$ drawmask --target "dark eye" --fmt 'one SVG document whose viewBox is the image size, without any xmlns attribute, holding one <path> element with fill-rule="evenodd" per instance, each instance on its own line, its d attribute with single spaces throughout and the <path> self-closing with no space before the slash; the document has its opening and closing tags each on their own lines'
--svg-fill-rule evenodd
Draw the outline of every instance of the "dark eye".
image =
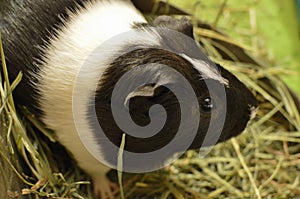
<svg viewBox="0 0 300 199">
<path fill-rule="evenodd" d="M 205 98 L 201 103 L 201 109 L 205 112 L 210 112 L 214 107 L 212 99 L 209 97 Z"/>
</svg>

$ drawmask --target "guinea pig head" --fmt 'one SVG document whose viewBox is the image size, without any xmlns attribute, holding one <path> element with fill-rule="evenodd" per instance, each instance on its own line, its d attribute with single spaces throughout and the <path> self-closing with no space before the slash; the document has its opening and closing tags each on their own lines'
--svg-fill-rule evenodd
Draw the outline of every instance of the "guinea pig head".
<svg viewBox="0 0 300 199">
<path fill-rule="evenodd" d="M 152 28 L 139 26 L 137 35 L 131 37 L 135 42 L 127 43 L 127 47 L 134 50 L 124 51 L 113 58 L 99 80 L 94 99 L 94 106 L 89 108 L 95 110 L 98 120 L 91 124 L 91 129 L 95 129 L 96 122 L 100 125 L 103 133 L 94 131 L 95 138 L 101 147 L 101 151 L 107 161 L 114 165 L 117 158 L 111 154 L 117 154 L 122 138 L 122 134 L 126 134 L 124 151 L 132 154 L 144 154 L 153 155 L 152 159 L 143 159 L 143 170 L 146 165 L 156 164 L 153 160 L 160 164 L 177 152 L 209 146 L 222 142 L 240 134 L 245 128 L 248 122 L 253 116 L 257 107 L 257 102 L 254 96 L 242 82 L 229 72 L 209 59 L 203 52 L 195 41 L 188 36 L 191 33 L 182 34 L 181 32 L 159 27 Z M 124 165 L 137 166 L 136 162 L 130 156 L 125 154 Z M 155 151 L 166 149 L 162 155 L 155 155 Z M 186 24 L 186 20 L 179 22 Z M 143 40 L 149 39 L 147 43 Z"/>
<path fill-rule="evenodd" d="M 250 91 L 233 75 L 221 67 L 207 60 L 198 64 L 193 60 L 187 58 L 162 49 L 139 49 L 119 57 L 113 62 L 101 81 L 96 96 L 96 110 L 99 122 L 106 136 L 117 146 L 121 143 L 121 132 L 126 133 L 115 120 L 112 109 L 113 88 L 115 88 L 118 81 L 129 71 L 132 73 L 125 78 L 125 82 L 129 82 L 140 76 L 139 78 L 146 81 L 133 89 L 130 89 L 131 85 L 121 85 L 122 92 L 127 92 L 126 97 L 117 96 L 116 99 L 123 99 L 121 104 L 114 106 L 125 106 L 117 108 L 128 110 L 129 114 L 120 117 L 122 121 L 130 119 L 135 125 L 146 128 L 135 135 L 128 133 L 126 137 L 126 144 L 125 149 L 132 152 L 145 153 L 157 150 L 171 143 L 179 131 L 183 131 L 178 140 L 174 145 L 180 146 L 183 140 L 191 139 L 190 145 L 187 148 L 199 148 L 202 146 L 209 146 L 226 140 L 241 133 L 253 115 L 257 105 L 256 99 Z M 153 124 L 152 128 L 149 132 L 157 131 L 152 135 L 145 135 L 147 125 L 150 129 L 151 124 Z M 214 79 L 210 79 L 208 76 L 211 71 L 220 75 Z M 189 84 L 191 89 L 186 88 L 182 83 L 183 79 Z M 157 105 L 160 105 L 162 109 L 155 111 L 151 109 Z M 157 67 L 161 65 L 171 67 L 173 70 L 168 70 L 163 67 Z M 130 127 L 131 121 L 126 128 L 130 131 L 135 131 Z M 161 129 L 154 125 L 156 122 L 159 127 L 162 123 Z M 182 75 L 182 79 L 178 76 L 176 74 Z M 181 126 L 183 120 L 187 121 Z M 121 63 L 123 68 L 118 68 Z M 192 131 L 196 131 L 194 135 Z"/>
</svg>

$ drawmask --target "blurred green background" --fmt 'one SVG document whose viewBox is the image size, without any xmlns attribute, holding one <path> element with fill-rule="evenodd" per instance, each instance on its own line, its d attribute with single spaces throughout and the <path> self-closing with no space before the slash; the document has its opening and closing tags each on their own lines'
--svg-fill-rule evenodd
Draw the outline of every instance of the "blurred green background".
<svg viewBox="0 0 300 199">
<path fill-rule="evenodd" d="M 297 14 L 297 3 L 300 8 L 300 0 L 242 0 L 244 1 L 236 0 L 169 0 L 169 2 L 192 13 L 203 20 L 212 24 L 215 24 L 217 28 L 238 41 L 253 47 L 252 54 L 259 58 L 267 59 L 269 66 L 287 69 L 295 71 L 295 73 L 282 76 L 289 86 L 300 95 L 300 47 L 299 20 Z M 219 19 L 216 19 L 220 12 Z"/>
</svg>

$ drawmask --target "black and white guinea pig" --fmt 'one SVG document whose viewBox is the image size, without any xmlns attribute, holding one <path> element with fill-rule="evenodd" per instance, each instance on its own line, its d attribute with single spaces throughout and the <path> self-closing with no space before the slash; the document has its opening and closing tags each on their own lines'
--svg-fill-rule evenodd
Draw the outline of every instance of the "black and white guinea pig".
<svg viewBox="0 0 300 199">
<path fill-rule="evenodd" d="M 152 24 L 148 24 L 140 12 L 128 0 L 58 0 L 54 1 L 44 0 L 0 0 L 0 22 L 5 54 L 11 80 L 21 71 L 25 74 L 14 93 L 15 100 L 18 104 L 27 106 L 46 126 L 56 132 L 59 142 L 67 148 L 84 171 L 90 175 L 93 181 L 95 193 L 99 198 L 113 198 L 109 182 L 105 177 L 110 168 L 106 165 L 115 165 L 117 151 L 108 151 L 108 141 L 116 146 L 120 145 L 123 132 L 115 121 L 111 108 L 111 100 L 113 89 L 117 82 L 125 73 L 142 65 L 146 68 L 141 69 L 149 72 L 158 84 L 153 83 L 142 85 L 128 96 L 130 116 L 135 123 L 140 126 L 145 126 L 151 123 L 151 119 L 160 115 L 149 115 L 150 107 L 158 103 L 163 106 L 168 117 L 163 128 L 155 135 L 145 138 L 140 138 L 130 135 L 126 135 L 125 150 L 137 153 L 149 153 L 163 147 L 171 142 L 179 128 L 182 118 L 180 109 L 182 104 L 175 94 L 168 89 L 175 88 L 179 80 L 172 75 L 151 66 L 156 65 L 166 65 L 179 72 L 187 81 L 193 90 L 197 100 L 197 106 L 189 107 L 188 114 L 183 117 L 197 121 L 196 133 L 187 149 L 195 149 L 224 141 L 241 133 L 255 112 L 257 101 L 248 89 L 236 78 L 226 70 L 210 61 L 198 47 L 193 38 L 193 27 L 187 19 L 176 20 L 166 16 L 159 17 Z M 89 70 L 82 76 L 86 78 L 79 87 L 79 91 L 74 93 L 74 83 L 83 64 Z M 109 52 L 107 56 L 94 54 L 95 62 L 91 63 L 86 61 L 95 49 L 106 42 L 104 52 Z M 89 116 L 92 111 L 96 112 L 96 118 L 107 138 L 101 137 Z M 129 31 L 137 36 L 129 39 L 117 40 L 111 43 L 106 41 L 116 36 Z M 186 125 L 186 132 L 172 145 L 177 146 L 191 137 L 189 127 Z M 168 157 L 179 151 L 171 150 L 165 156 L 157 157 L 157 161 L 146 163 L 161 165 Z M 87 149 L 78 135 L 78 125 L 83 132 L 91 150 Z M 74 94 L 78 99 L 75 106 L 79 116 L 79 124 L 75 124 L 73 102 Z M 94 87 L 93 74 L 97 74 L 96 93 L 86 92 Z M 90 151 L 95 152 L 105 164 L 100 163 Z M 213 88 L 224 88 L 225 100 L 218 90 Z M 224 116 L 223 124 L 219 124 L 221 116 Z M 138 72 L 133 72 L 132 77 L 139 76 Z M 130 47 L 134 47 L 132 51 L 126 51 Z M 220 135 L 214 133 L 220 131 Z M 200 115 L 194 114 L 199 111 Z M 211 85 L 208 89 L 207 83 Z"/>
</svg>

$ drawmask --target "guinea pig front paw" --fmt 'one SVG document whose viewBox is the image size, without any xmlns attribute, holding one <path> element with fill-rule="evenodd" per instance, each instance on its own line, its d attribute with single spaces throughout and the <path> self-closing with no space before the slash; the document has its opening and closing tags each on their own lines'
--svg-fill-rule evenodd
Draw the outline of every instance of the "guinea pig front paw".
<svg viewBox="0 0 300 199">
<path fill-rule="evenodd" d="M 105 176 L 101 176 L 93 180 L 94 192 L 96 199 L 116 199 L 115 193 L 119 190 L 118 186 L 117 184 L 112 182 Z"/>
</svg>

